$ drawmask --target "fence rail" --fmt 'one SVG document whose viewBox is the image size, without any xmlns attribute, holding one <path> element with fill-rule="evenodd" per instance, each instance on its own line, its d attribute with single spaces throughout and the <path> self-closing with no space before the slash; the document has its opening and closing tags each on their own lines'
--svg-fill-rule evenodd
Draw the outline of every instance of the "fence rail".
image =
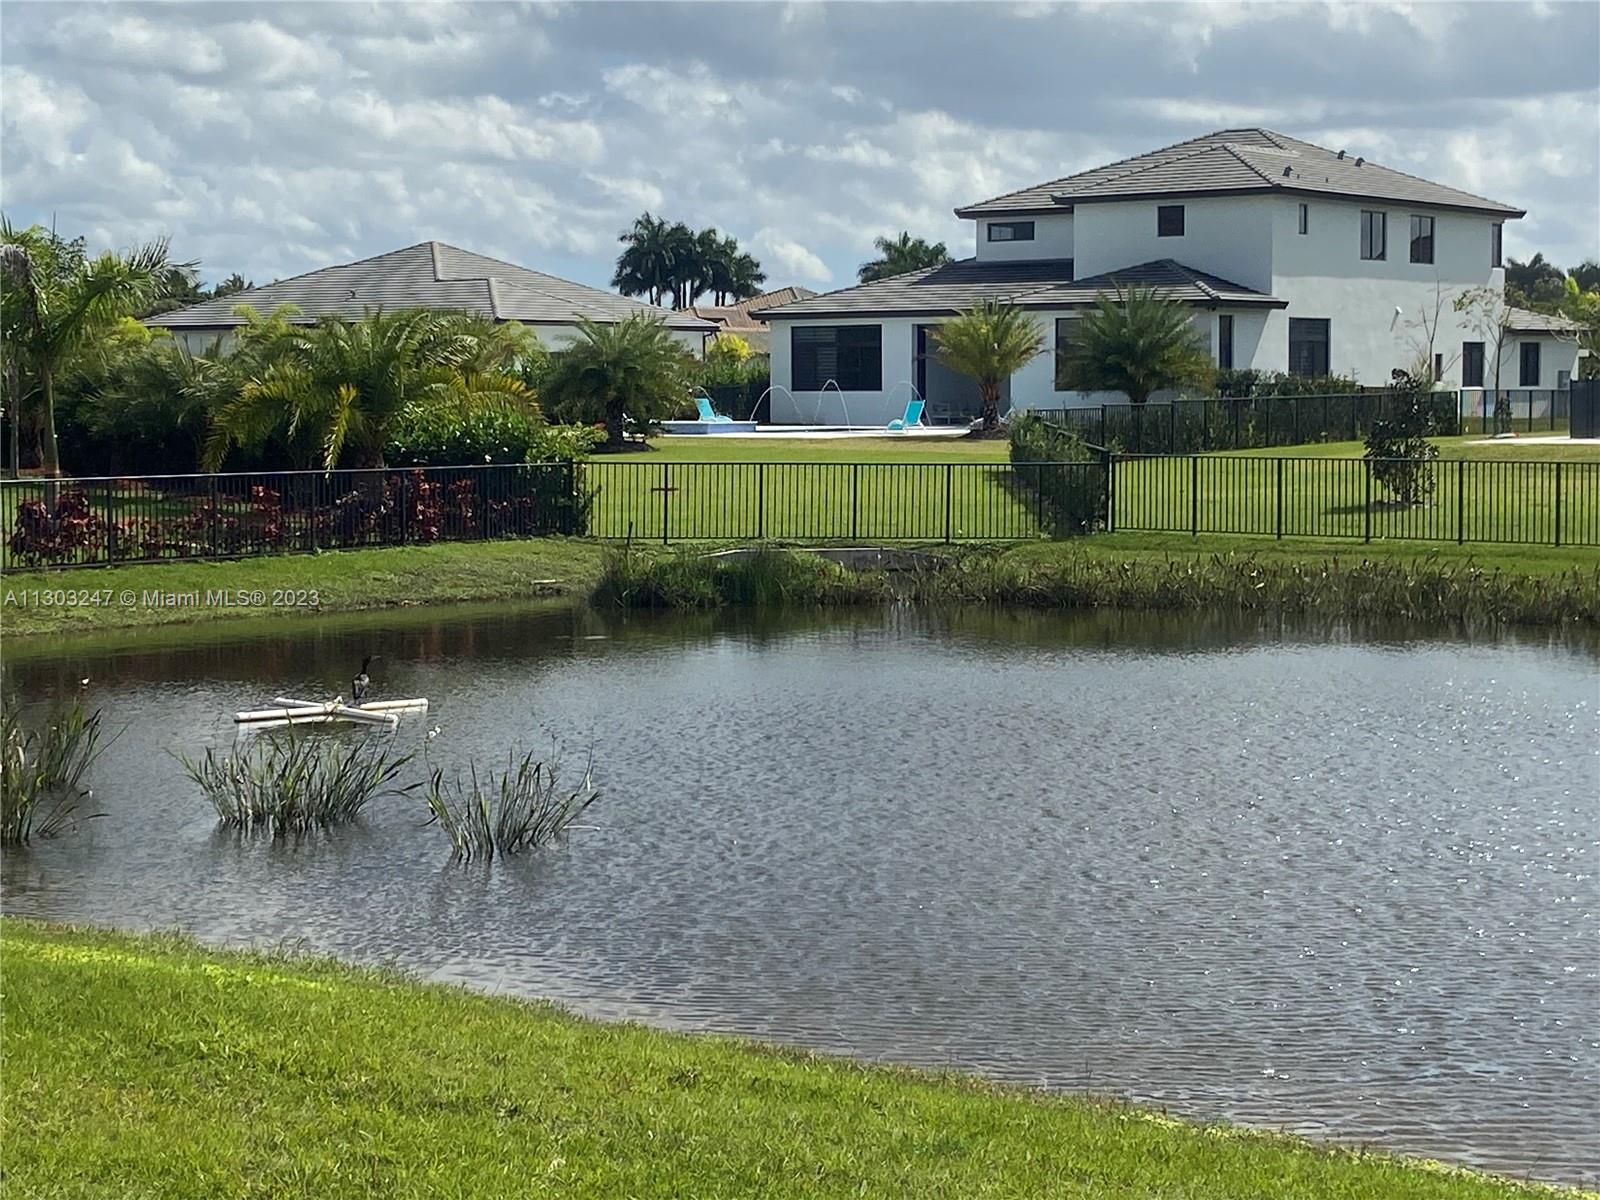
<svg viewBox="0 0 1600 1200">
<path fill-rule="evenodd" d="M 1363 459 L 1205 455 L 1109 455 L 1097 461 L 1069 463 L 801 463 L 601 461 L 525 465 L 330 472 L 289 472 L 0 482 L 0 568 L 101 565 L 564 534 L 609 539 L 957 542 L 1016 540 L 1099 529 L 1299 537 L 1600 545 L 1600 461 L 1399 461 L 1377 471 Z"/>
</svg>

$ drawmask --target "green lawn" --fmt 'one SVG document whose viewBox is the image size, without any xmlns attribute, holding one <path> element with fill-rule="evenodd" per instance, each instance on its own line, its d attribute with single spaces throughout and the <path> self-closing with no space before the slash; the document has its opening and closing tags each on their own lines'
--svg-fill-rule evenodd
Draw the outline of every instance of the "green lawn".
<svg viewBox="0 0 1600 1200">
<path fill-rule="evenodd" d="M 973 1080 L 873 1067 L 713 1037 L 691 1037 L 585 1021 L 542 1006 L 416 983 L 328 962 L 209 952 L 184 941 L 55 928 L 8 920 L 0 924 L 5 964 L 4 1052 L 7 1098 L 3 1114 L 6 1193 L 55 1199 L 212 1200 L 216 1197 L 607 1197 L 1079 1197 L 1083 1198 L 1484 1200 L 1557 1194 L 1549 1189 L 1381 1155 L 1324 1148 L 1281 1136 L 1181 1123 L 1147 1109 L 991 1087 Z"/>
</svg>

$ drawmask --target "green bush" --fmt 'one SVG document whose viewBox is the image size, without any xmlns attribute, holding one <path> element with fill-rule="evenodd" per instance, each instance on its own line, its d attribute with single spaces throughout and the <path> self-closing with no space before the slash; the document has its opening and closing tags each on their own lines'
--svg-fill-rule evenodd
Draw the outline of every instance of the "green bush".
<svg viewBox="0 0 1600 1200">
<path fill-rule="evenodd" d="M 1053 423 L 1036 413 L 1024 411 L 1014 415 L 1009 423 L 1010 460 L 1017 469 L 1013 477 L 1018 486 L 1033 492 L 1056 533 L 1091 532 L 1104 526 L 1108 495 L 1108 474 L 1103 453 L 1091 448 L 1077 432 Z"/>
<path fill-rule="evenodd" d="M 1260 398 L 1354 394 L 1362 390 L 1359 381 L 1351 377 L 1329 376 L 1312 377 L 1293 375 L 1281 372 L 1266 372 L 1250 369 L 1218 371 L 1216 378 L 1216 395 L 1227 398 Z"/>
<path fill-rule="evenodd" d="M 1364 456 L 1373 479 L 1392 493 L 1394 500 L 1402 504 L 1422 504 L 1433 494 L 1436 484 L 1435 462 L 1439 456 L 1439 448 L 1427 439 L 1436 430 L 1438 413 L 1428 378 L 1397 370 L 1393 374 L 1396 393 L 1390 400 L 1383 417 L 1374 421 L 1365 439 L 1366 450 Z"/>
</svg>

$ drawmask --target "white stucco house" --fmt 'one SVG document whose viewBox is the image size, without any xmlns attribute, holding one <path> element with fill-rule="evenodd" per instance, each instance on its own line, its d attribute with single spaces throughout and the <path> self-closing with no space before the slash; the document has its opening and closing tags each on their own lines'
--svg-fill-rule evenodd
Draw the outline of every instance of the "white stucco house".
<svg viewBox="0 0 1600 1200">
<path fill-rule="evenodd" d="M 705 337 L 716 332 L 718 325 L 690 314 L 662 309 L 433 240 L 351 263 L 328 267 L 148 318 L 144 324 L 164 328 L 193 352 L 204 352 L 221 338 L 225 350 L 233 331 L 245 322 L 234 310 L 246 304 L 265 317 L 282 304 L 295 304 L 301 314 L 291 320 L 309 325 L 327 314 L 354 320 L 373 310 L 394 311 L 416 307 L 473 312 L 496 321 L 515 322 L 531 327 L 547 349 L 557 349 L 576 338 L 580 317 L 604 324 L 644 312 L 664 320 L 675 338 L 698 355 Z"/>
<path fill-rule="evenodd" d="M 1502 227 L 1523 210 L 1380 166 L 1346 150 L 1331 150 L 1269 130 L 1252 128 L 1223 131 L 956 209 L 975 228 L 975 257 L 769 309 L 774 421 L 878 423 L 900 414 L 913 387 L 937 420 L 976 411 L 976 388 L 938 362 L 929 332 L 952 314 L 989 297 L 1015 303 L 1036 314 L 1052 348 L 1069 338 L 1074 315 L 1120 285 L 1152 286 L 1193 306 L 1197 329 L 1220 367 L 1355 377 L 1364 386 L 1378 386 L 1428 352 L 1428 323 L 1436 373 L 1451 388 L 1494 387 L 1493 344 L 1501 341 L 1501 388 L 1561 389 L 1576 371 L 1578 349 L 1569 329 L 1539 314 L 1505 314 L 1503 338 L 1454 308 L 1454 299 L 1476 288 L 1503 294 Z M 1053 353 L 1047 352 L 1011 377 L 1010 407 L 1065 408 L 1121 401 L 1126 397 L 1060 390 Z"/>
</svg>

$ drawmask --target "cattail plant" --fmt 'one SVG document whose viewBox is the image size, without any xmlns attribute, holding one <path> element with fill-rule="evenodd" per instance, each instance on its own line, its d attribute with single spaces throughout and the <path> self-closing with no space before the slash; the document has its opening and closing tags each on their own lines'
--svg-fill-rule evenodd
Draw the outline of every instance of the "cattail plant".
<svg viewBox="0 0 1600 1200">
<path fill-rule="evenodd" d="M 20 846 L 36 838 L 56 837 L 77 819 L 78 806 L 92 794 L 82 783 L 85 773 L 100 751 L 101 713 L 87 714 L 80 699 L 52 711 L 42 730 L 24 728 L 19 708 L 11 697 L 0 701 L 0 845 Z"/>
<path fill-rule="evenodd" d="M 465 783 L 459 775 L 448 785 L 441 770 L 433 771 L 427 796 L 433 823 L 438 823 L 450 839 L 456 861 L 507 855 L 547 844 L 569 826 L 599 796 L 587 768 L 581 783 L 574 791 L 561 786 L 557 767 L 534 760 L 531 752 L 519 761 L 509 755 L 507 770 L 502 776 L 490 771 L 480 778 L 476 766 L 471 767 Z"/>
<path fill-rule="evenodd" d="M 403 794 L 420 785 L 395 786 L 395 781 L 414 755 L 392 755 L 389 747 L 371 740 L 348 745 L 303 736 L 280 739 L 264 738 L 241 750 L 219 755 L 209 747 L 198 761 L 179 754 L 184 769 L 214 807 L 222 824 L 248 832 L 263 831 L 276 838 L 354 821 L 370 801 L 384 794 Z"/>
</svg>

